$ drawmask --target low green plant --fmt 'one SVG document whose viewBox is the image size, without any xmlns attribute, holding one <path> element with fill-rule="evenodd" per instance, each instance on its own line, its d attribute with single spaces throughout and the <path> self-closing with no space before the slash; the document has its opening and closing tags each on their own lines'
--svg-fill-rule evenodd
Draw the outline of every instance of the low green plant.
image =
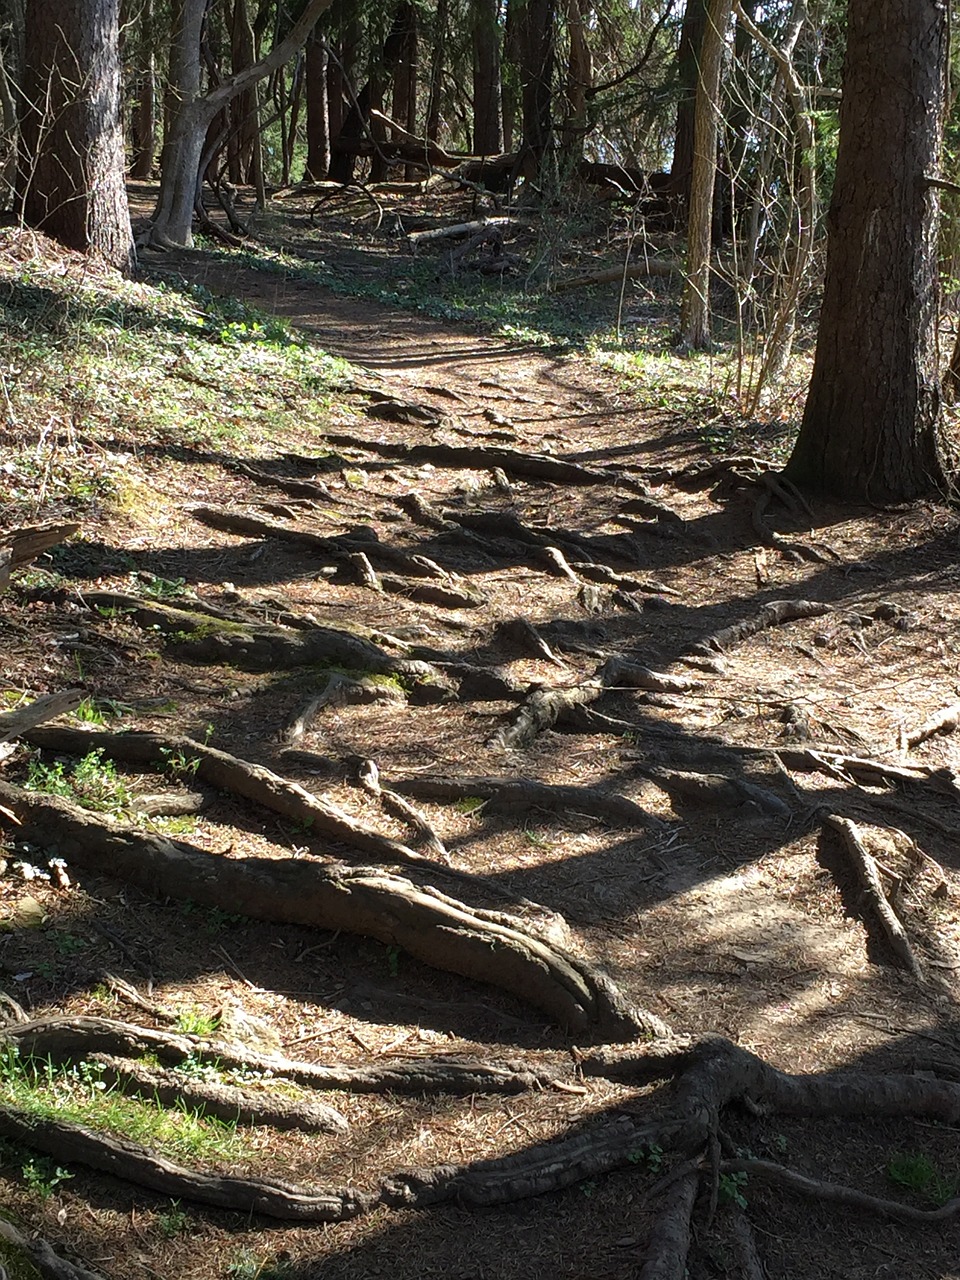
<svg viewBox="0 0 960 1280">
<path fill-rule="evenodd" d="M 21 1169 L 27 1187 L 45 1201 L 51 1197 L 58 1186 L 71 1179 L 74 1175 L 61 1166 L 55 1164 L 51 1159 L 44 1157 L 33 1157 L 24 1162 Z"/>
<path fill-rule="evenodd" d="M 924 1196 L 938 1205 L 943 1204 L 955 1194 L 956 1186 L 944 1177 L 930 1159 L 925 1154 L 899 1153 L 891 1158 L 887 1166 L 887 1174 L 890 1180 L 899 1186 Z"/>
<path fill-rule="evenodd" d="M 182 597 L 186 591 L 185 578 L 166 579 L 155 575 L 144 575 L 140 581 L 140 589 L 142 594 L 150 598 L 162 601 Z"/>
<path fill-rule="evenodd" d="M 663 1167 L 664 1157 L 663 1148 L 657 1144 L 650 1144 L 629 1153 L 628 1158 L 631 1164 L 642 1165 L 653 1174 L 659 1173 Z"/>
<path fill-rule="evenodd" d="M 168 1209 L 157 1214 L 157 1226 L 162 1236 L 168 1240 L 187 1233 L 190 1227 L 190 1216 L 181 1208 L 179 1200 L 172 1200 Z"/>
<path fill-rule="evenodd" d="M 233 1280 L 283 1280 L 292 1273 L 288 1262 L 271 1254 L 260 1256 L 250 1249 L 245 1247 L 238 1250 L 226 1268 L 226 1275 Z"/>
<path fill-rule="evenodd" d="M 27 790 L 64 797 L 90 810 L 117 815 L 127 811 L 131 803 L 131 794 L 112 761 L 104 759 L 102 749 L 96 749 L 80 760 L 68 771 L 61 760 L 47 766 L 36 756 L 30 761 L 25 785 Z"/>
<path fill-rule="evenodd" d="M 718 1198 L 722 1203 L 731 1204 L 741 1209 L 746 1209 L 748 1203 L 744 1192 L 749 1176 L 743 1171 L 720 1174 L 718 1181 Z"/>
<path fill-rule="evenodd" d="M 399 976 L 401 948 L 394 946 L 388 946 L 386 952 L 388 971 L 391 977 L 395 978 Z"/>
<path fill-rule="evenodd" d="M 106 722 L 106 716 L 104 712 L 92 698 L 87 697 L 82 700 L 72 714 L 80 722 L 103 726 Z"/>
<path fill-rule="evenodd" d="M 220 1026 L 220 1016 L 216 1014 L 210 1014 L 196 1006 L 179 1011 L 176 1024 L 178 1030 L 185 1034 L 191 1034 L 201 1037 L 208 1037 L 214 1034 Z"/>
<path fill-rule="evenodd" d="M 486 800 L 481 797 L 468 796 L 460 799 L 455 803 L 454 807 L 456 811 L 464 815 L 470 815 L 479 811 L 486 804 Z"/>
<path fill-rule="evenodd" d="M 201 1163 L 231 1162 L 244 1156 L 244 1142 L 235 1124 L 212 1118 L 203 1118 L 186 1106 L 168 1110 L 152 1098 L 128 1097 L 104 1080 L 102 1068 L 92 1063 L 62 1064 L 20 1053 L 15 1045 L 0 1045 L 0 1103 L 43 1121 L 54 1119 L 120 1135 L 175 1158 L 186 1158 Z M 39 1191 L 42 1182 L 52 1189 L 65 1179 L 57 1167 L 35 1162 L 35 1172 L 27 1175 Z"/>
</svg>

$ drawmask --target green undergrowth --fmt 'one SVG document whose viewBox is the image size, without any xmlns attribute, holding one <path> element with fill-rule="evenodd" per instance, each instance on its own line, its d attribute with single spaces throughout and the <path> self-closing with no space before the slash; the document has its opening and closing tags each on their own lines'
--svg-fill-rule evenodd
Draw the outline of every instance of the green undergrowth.
<svg viewBox="0 0 960 1280">
<path fill-rule="evenodd" d="M 133 514 L 156 504 L 152 480 L 170 460 L 189 461 L 262 454 L 268 445 L 315 435 L 318 446 L 336 395 L 354 381 L 352 367 L 320 350 L 284 324 L 234 298 L 220 298 L 199 285 L 124 280 L 57 249 L 49 241 L 10 230 L 0 231 L 0 415 L 9 438 L 0 467 L 0 500 L 8 519 L 114 509 Z"/>
<path fill-rule="evenodd" d="M 172 1158 L 201 1164 L 236 1163 L 250 1154 L 247 1143 L 235 1125 L 212 1118 L 201 1118 L 192 1108 L 168 1109 L 151 1100 L 128 1097 L 103 1080 L 103 1072 L 96 1064 L 83 1061 L 74 1065 L 58 1065 L 49 1060 L 21 1055 L 15 1045 L 0 1045 L 0 1102 L 38 1120 L 53 1120 L 81 1125 L 129 1139 Z"/>
</svg>

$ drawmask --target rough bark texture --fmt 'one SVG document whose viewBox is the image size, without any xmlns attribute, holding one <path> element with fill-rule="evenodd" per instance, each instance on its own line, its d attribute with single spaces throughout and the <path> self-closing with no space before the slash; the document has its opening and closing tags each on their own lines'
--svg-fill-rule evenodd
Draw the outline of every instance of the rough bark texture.
<svg viewBox="0 0 960 1280">
<path fill-rule="evenodd" d="M 305 182 L 324 180 L 327 176 L 330 163 L 330 119 L 328 89 L 329 52 L 325 37 L 315 34 L 307 41 L 305 63 L 305 83 L 307 114 L 306 135 L 308 152 L 303 178 Z"/>
<path fill-rule="evenodd" d="M 498 0 L 472 0 L 471 11 L 474 51 L 473 87 L 474 127 L 473 151 L 479 155 L 499 155 L 503 146 L 498 25 Z"/>
<path fill-rule="evenodd" d="M 936 196 L 924 177 L 937 172 L 942 132 L 948 11 L 931 0 L 850 1 L 835 185 L 830 209 L 826 280 L 814 368 L 802 428 L 786 474 L 797 483 L 842 497 L 881 500 L 911 499 L 942 487 L 943 473 L 939 452 L 941 413 L 934 331 L 937 309 Z"/>
<path fill-rule="evenodd" d="M 696 93 L 694 143 L 691 173 L 688 230 L 688 276 L 681 309 L 681 343 L 688 351 L 705 349 L 710 345 L 709 303 L 710 260 L 718 133 L 718 103 L 721 67 L 726 34 L 732 9 L 732 0 L 711 0 L 707 13 L 699 61 L 699 77 Z"/>
<path fill-rule="evenodd" d="M 26 59 L 21 106 L 21 149 L 19 187 L 25 221 L 73 249 L 102 255 L 110 264 L 128 273 L 134 268 L 134 247 L 124 184 L 124 160 L 120 108 L 117 0 L 31 0 L 26 9 Z"/>
</svg>

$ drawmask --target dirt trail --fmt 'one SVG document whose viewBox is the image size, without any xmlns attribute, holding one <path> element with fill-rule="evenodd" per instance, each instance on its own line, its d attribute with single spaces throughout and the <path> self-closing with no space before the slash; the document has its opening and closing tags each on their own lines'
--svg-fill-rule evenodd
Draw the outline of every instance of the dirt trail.
<svg viewBox="0 0 960 1280">
<path fill-rule="evenodd" d="M 334 406 L 330 430 L 245 451 L 151 458 L 157 484 L 181 466 L 162 527 L 103 529 L 104 557 L 125 548 L 139 569 L 186 579 L 210 614 L 201 626 L 173 601 L 112 600 L 128 577 L 95 564 L 84 602 L 113 611 L 108 637 L 136 657 L 106 676 L 104 690 L 145 707 L 136 727 L 171 733 L 157 705 L 176 688 L 179 722 L 213 726 L 212 743 L 294 780 L 343 811 L 259 809 L 218 794 L 190 839 L 204 852 L 232 859 L 320 856 L 329 829 L 337 859 L 396 851 L 412 876 L 433 856 L 442 893 L 484 892 L 483 907 L 535 921 L 541 940 L 599 965 L 625 997 L 683 1035 L 717 1031 L 787 1071 L 891 1067 L 959 1053 L 955 1014 L 960 887 L 950 778 L 960 759 L 951 734 L 903 735 L 957 698 L 955 522 L 943 512 L 817 512 L 814 520 L 756 472 L 719 469 L 704 483 L 655 471 L 704 459 L 700 424 L 635 402 L 614 379 L 581 360 L 510 343 L 199 252 L 153 266 L 275 313 L 430 415 L 399 422 L 363 393 Z M 430 969 L 403 949 L 268 919 L 231 919 L 214 941 L 150 892 L 134 898 L 138 946 L 153 956 L 156 1000 L 191 998 L 235 1008 L 318 1062 L 389 1063 L 402 1053 L 521 1054 L 556 1077 L 571 1070 L 570 1041 L 531 996 L 550 964 L 497 990 Z M 325 1227 L 254 1232 L 246 1219 L 197 1218 L 210 1249 L 224 1257 L 230 1235 L 293 1256 L 290 1277 L 500 1278 L 636 1274 L 662 1202 L 646 1198 L 661 1156 L 633 1152 L 632 1167 L 474 1216 L 457 1200 L 431 1212 L 391 1211 Z M 622 1123 L 646 1114 L 649 1091 L 600 1077 L 513 1097 L 338 1097 L 352 1128 L 348 1138 L 293 1137 L 269 1151 L 283 1177 L 370 1186 L 395 1167 L 493 1158 L 586 1128 L 599 1113 Z M 903 1277 L 947 1276 L 960 1248 L 960 1227 L 949 1224 L 906 1258 L 900 1227 L 881 1221 L 860 1232 L 855 1212 L 756 1185 L 748 1196 L 767 1273 L 791 1279 L 872 1274 L 892 1255 Z M 960 1177 L 952 1131 L 898 1119 L 754 1118 L 729 1113 L 721 1143 L 886 1196 L 889 1153 L 921 1148 L 946 1181 Z M 924 965 L 921 983 L 908 975 L 867 910 L 845 848 L 820 827 L 827 809 L 858 818 Z M 714 1229 L 691 1252 L 690 1276 L 743 1275 L 733 1194 Z M 315 648 L 346 624 L 364 629 L 366 647 L 319 661 Z M 206 1276 L 203 1259 L 153 1255 L 150 1266 L 185 1278 Z M 421 826 L 370 782 L 372 758 L 383 784 L 414 805 Z M 490 777 L 530 785 L 520 798 L 487 793 Z M 349 848 L 341 813 L 366 827 L 358 848 Z M 388 690 L 352 676 L 361 668 L 392 681 Z M 126 1221 L 119 1210 L 102 1224 L 104 1241 Z M 853 757 L 885 761 L 889 772 L 865 772 Z M 69 1011 L 91 1011 L 79 980 Z M 523 469 L 530 454 L 547 459 L 540 476 Z M 578 1046 L 600 1036 L 584 1016 Z"/>
</svg>

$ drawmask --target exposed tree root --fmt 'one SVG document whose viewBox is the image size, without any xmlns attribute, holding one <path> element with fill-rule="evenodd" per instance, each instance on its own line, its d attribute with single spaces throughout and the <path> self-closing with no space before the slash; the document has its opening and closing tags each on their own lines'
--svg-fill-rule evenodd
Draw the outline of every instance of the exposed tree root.
<svg viewBox="0 0 960 1280">
<path fill-rule="evenodd" d="M 297 1129 L 306 1132 L 341 1134 L 349 1127 L 343 1116 L 330 1106 L 307 1098 L 295 1099 L 272 1092 L 259 1092 L 209 1080 L 195 1079 L 178 1072 L 111 1055 L 95 1053 L 87 1059 L 102 1069 L 104 1082 L 119 1087 L 123 1092 L 140 1095 L 171 1107 L 186 1107 L 206 1115 L 245 1125 L 267 1125 L 279 1130 Z"/>
<path fill-rule="evenodd" d="M 372 529 L 364 529 L 361 533 L 329 536 L 241 512 L 197 505 L 189 513 L 205 525 L 234 534 L 276 539 L 287 545 L 311 551 L 332 564 L 350 567 L 350 557 L 361 551 L 379 568 L 396 569 L 415 577 L 445 577 L 445 571 L 429 559 L 388 543 L 381 543 Z"/>
<path fill-rule="evenodd" d="M 428 964 L 506 989 L 574 1032 L 612 1040 L 664 1032 L 660 1020 L 630 1005 L 609 978 L 585 961 L 539 935 L 532 925 L 513 917 L 477 909 L 397 876 L 367 868 L 326 867 L 305 859 L 248 858 L 235 859 L 209 854 L 185 843 L 117 827 L 109 829 L 83 811 L 55 797 L 37 797 L 0 782 L 0 801 L 20 820 L 22 836 L 52 849 L 67 861 L 134 884 L 149 893 L 180 898 L 261 919 L 361 934 L 399 947 Z"/>
<path fill-rule="evenodd" d="M 601 668 L 601 677 L 606 688 L 623 687 L 655 692 L 679 693 L 700 689 L 704 683 L 693 678 L 654 671 L 646 667 L 617 658 L 611 658 Z"/>
<path fill-rule="evenodd" d="M 720 1163 L 720 1173 L 744 1173 L 806 1197 L 844 1206 L 863 1212 L 926 1225 L 944 1222 L 960 1216 L 960 1196 L 953 1198 L 937 1209 L 927 1210 L 870 1195 L 853 1188 L 808 1177 L 773 1162 L 757 1159 L 730 1159 Z"/>
<path fill-rule="evenodd" d="M 696 803 L 738 808 L 744 805 L 750 805 L 767 814 L 786 820 L 792 816 L 791 807 L 769 790 L 735 777 L 638 766 L 638 770 L 675 798 Z"/>
<path fill-rule="evenodd" d="M 4 1242 L 7 1248 L 0 1247 L 0 1256 L 7 1265 L 3 1268 L 5 1276 L 16 1278 L 24 1273 L 23 1260 L 27 1261 L 42 1280 L 104 1280 L 102 1273 L 92 1271 L 86 1267 L 71 1261 L 58 1254 L 48 1241 L 39 1236 L 23 1232 L 5 1216 L 0 1216 L 0 1241 Z M 8 1255 L 11 1248 L 21 1256 L 12 1260 Z"/>
<path fill-rule="evenodd" d="M 622 795 L 593 787 L 551 785 L 528 779 L 467 776 L 453 778 L 419 775 L 395 780 L 394 785 L 397 789 L 422 798 L 449 801 L 477 798 L 487 801 L 488 810 L 543 808 L 551 813 L 562 808 L 588 814 L 616 826 L 664 828 L 664 824 L 636 802 Z"/>
<path fill-rule="evenodd" d="M 97 748 L 110 759 L 162 771 L 180 762 L 192 779 L 228 791 L 302 825 L 307 832 L 336 842 L 385 863 L 418 865 L 424 862 L 423 856 L 356 820 L 342 810 L 272 771 L 191 739 L 144 732 L 114 734 L 106 731 L 47 728 L 30 731 L 29 740 L 33 745 L 82 756 Z"/>
<path fill-rule="evenodd" d="M 323 689 L 286 723 L 281 734 L 282 741 L 289 744 L 297 743 L 307 731 L 324 708 L 360 704 L 390 703 L 399 704 L 405 701 L 403 692 L 395 686 L 380 684 L 368 679 L 354 679 L 337 672 L 331 672 Z"/>
<path fill-rule="evenodd" d="M 659 1213 L 648 1242 L 646 1259 L 637 1280 L 682 1280 L 688 1274 L 686 1264 L 692 1233 L 692 1219 L 699 1183 L 699 1173 L 695 1169 L 687 1172 L 670 1186 L 668 1198 Z"/>
<path fill-rule="evenodd" d="M 953 733 L 960 724 L 960 704 L 954 704 L 935 715 L 913 730 L 904 732 L 902 736 L 902 742 L 906 748 L 914 748 L 935 735 Z"/>
<path fill-rule="evenodd" d="M 804 772 L 823 772 L 844 781 L 851 779 L 866 785 L 877 785 L 883 783 L 904 783 L 923 784 L 956 800 L 960 799 L 960 786 L 955 775 L 949 769 L 918 765 L 901 765 L 819 749 L 785 747 L 778 749 L 777 754 L 788 768 Z"/>
<path fill-rule="evenodd" d="M 824 826 L 840 836 L 861 888 L 862 893 L 879 923 L 891 948 L 911 974 L 919 981 L 923 981 L 923 970 L 903 927 L 884 893 L 877 864 L 863 844 L 858 827 L 849 819 L 831 813 L 824 818 Z"/>
<path fill-rule="evenodd" d="M 336 501 L 334 494 L 324 483 L 314 480 L 306 480 L 262 470 L 240 460 L 234 460 L 230 463 L 231 469 L 250 479 L 259 486 L 275 488 L 292 496 L 309 499 L 319 502 L 328 503 Z"/>
<path fill-rule="evenodd" d="M 102 1018 L 57 1016 L 23 1023 L 0 1029 L 0 1038 L 18 1046 L 22 1055 L 62 1062 L 80 1060 L 97 1052 L 127 1058 L 150 1055 L 173 1067 L 191 1059 L 227 1070 L 253 1070 L 314 1089 L 356 1092 L 468 1096 L 472 1094 L 516 1094 L 553 1085 L 553 1078 L 516 1062 L 485 1062 L 453 1056 L 393 1058 L 366 1065 L 321 1065 L 293 1060 L 281 1055 L 260 1053 L 235 1043 L 158 1030 Z"/>
<path fill-rule="evenodd" d="M 567 665 L 549 647 L 535 626 L 526 619 L 518 616 L 498 624 L 496 634 L 518 645 L 527 656 L 538 657 L 563 668 Z"/>
<path fill-rule="evenodd" d="M 0 1136 L 69 1162 L 76 1162 L 163 1195 L 240 1212 L 255 1213 L 282 1220 L 306 1222 L 340 1222 L 370 1210 L 377 1201 L 378 1196 L 349 1188 L 303 1188 L 256 1179 L 199 1173 L 180 1166 L 128 1140 L 65 1123 L 31 1117 L 7 1107 L 0 1107 Z"/>
<path fill-rule="evenodd" d="M 488 745 L 512 749 L 521 749 L 529 745 L 540 733 L 553 727 L 568 713 L 597 699 L 603 691 L 602 683 L 588 682 L 565 688 L 538 689 L 531 693 L 514 714 L 511 723 L 500 728 L 491 738 Z"/>
<path fill-rule="evenodd" d="M 378 456 L 398 459 L 407 464 L 430 463 L 439 467 L 490 471 L 498 467 L 507 475 L 515 478 L 581 486 L 617 484 L 643 494 L 649 493 L 646 486 L 631 478 L 611 471 L 590 468 L 556 457 L 501 447 L 467 446 L 442 444 L 413 444 L 366 440 L 350 435 L 335 433 L 325 437 L 332 446 L 360 449 Z"/>
<path fill-rule="evenodd" d="M 701 653 L 722 652 L 734 645 L 765 629 L 797 620 L 819 617 L 833 611 L 833 606 L 819 601 L 795 600 L 772 601 L 759 609 L 756 614 L 707 636 L 696 645 L 694 651 Z"/>
<path fill-rule="evenodd" d="M 423 815 L 417 810 L 401 795 L 390 789 L 383 786 L 377 765 L 373 760 L 364 760 L 360 766 L 359 777 L 361 786 L 378 799 L 387 811 L 414 829 L 419 841 L 423 843 L 432 855 L 439 858 L 445 863 L 449 863 L 450 859 L 449 853 L 433 828 Z"/>
<path fill-rule="evenodd" d="M 699 1178 L 726 1107 L 741 1104 L 760 1114 L 894 1116 L 923 1118 L 949 1124 L 960 1121 L 960 1085 L 923 1076 L 843 1072 L 801 1076 L 785 1074 L 723 1038 L 709 1037 L 693 1043 L 668 1040 L 613 1053 L 606 1049 L 580 1060 L 583 1072 L 640 1080 L 675 1075 L 673 1089 L 654 1094 L 651 1120 L 616 1112 L 588 1122 L 573 1134 L 498 1158 L 399 1171 L 382 1179 L 377 1190 L 299 1187 L 253 1179 L 221 1178 L 184 1169 L 129 1142 L 75 1126 L 29 1118 L 10 1108 L 0 1108 L 0 1134 L 40 1150 L 111 1173 L 168 1196 L 294 1221 L 342 1221 L 381 1207 L 425 1209 L 446 1202 L 477 1209 L 550 1193 L 619 1168 L 642 1165 L 645 1153 L 656 1149 L 683 1157 L 664 1183 L 671 1195 L 650 1238 L 641 1276 L 648 1280 L 679 1280 L 683 1277 Z M 933 1224 L 952 1219 L 960 1212 L 960 1196 L 936 1211 L 918 1210 L 803 1176 L 766 1160 L 736 1159 L 719 1162 L 715 1174 L 748 1172 L 793 1192 L 904 1220 Z"/>
<path fill-rule="evenodd" d="M 184 655 L 198 660 L 224 663 L 253 671 L 290 669 L 299 666 L 341 666 L 380 675 L 398 675 L 436 680 L 440 674 L 428 664 L 394 657 L 363 636 L 344 630 L 313 625 L 306 629 L 290 630 L 277 626 L 244 623 L 208 616 L 196 611 L 145 601 L 139 597 L 110 592 L 88 592 L 84 598 L 90 606 L 120 609 L 141 627 L 157 628 Z"/>
</svg>

